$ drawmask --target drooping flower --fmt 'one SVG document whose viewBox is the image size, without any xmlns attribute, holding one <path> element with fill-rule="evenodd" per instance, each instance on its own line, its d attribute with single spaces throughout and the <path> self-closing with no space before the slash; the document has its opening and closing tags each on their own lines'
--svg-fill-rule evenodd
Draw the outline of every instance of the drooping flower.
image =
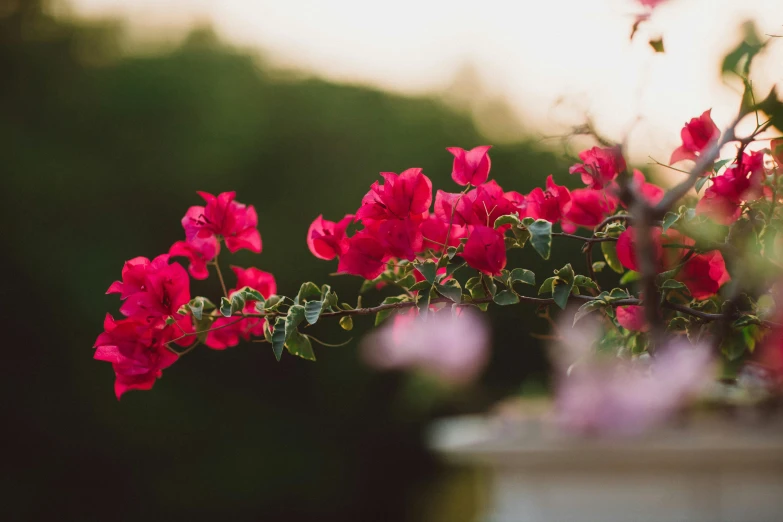
<svg viewBox="0 0 783 522">
<path fill-rule="evenodd" d="M 501 271 L 506 266 L 506 249 L 503 234 L 499 231 L 490 227 L 480 225 L 474 227 L 464 247 L 462 256 L 470 267 L 480 271 L 485 274 L 493 276 L 500 275 Z"/>
<path fill-rule="evenodd" d="M 672 164 L 684 160 L 694 160 L 705 150 L 719 139 L 720 135 L 720 131 L 714 122 L 711 117 L 711 108 L 696 118 L 694 118 L 687 122 L 681 131 L 682 145 L 673 152 L 669 162 Z"/>
<path fill-rule="evenodd" d="M 616 317 L 619 325 L 631 331 L 646 332 L 649 328 L 646 322 L 644 307 L 636 305 L 625 306 L 617 307 L 616 312 Z"/>
<path fill-rule="evenodd" d="M 716 295 L 721 286 L 731 279 L 726 268 L 724 258 L 718 250 L 710 252 L 692 256 L 678 273 L 676 279 L 686 285 L 694 299 L 703 300 Z"/>
<path fill-rule="evenodd" d="M 176 361 L 178 356 L 165 347 L 166 336 L 163 329 L 151 328 L 146 322 L 136 319 L 126 319 L 115 321 L 108 313 L 104 322 L 104 332 L 99 335 L 95 343 L 94 359 L 111 363 L 115 372 L 115 393 L 118 399 L 128 390 L 149 390 L 162 375 L 162 370 L 168 367 Z"/>
<path fill-rule="evenodd" d="M 600 224 L 607 215 L 614 211 L 618 203 L 617 198 L 612 195 L 607 191 L 603 191 L 586 188 L 584 189 L 577 189 L 570 192 L 570 199 L 564 206 L 563 226 L 564 230 L 568 228 L 573 229 L 573 225 L 592 228 Z"/>
<path fill-rule="evenodd" d="M 385 262 L 390 258 L 383 243 L 382 243 L 367 231 L 362 230 L 347 240 L 347 247 L 339 259 L 338 268 L 338 272 L 362 276 L 366 279 L 373 279 L 380 275 L 383 271 Z"/>
<path fill-rule="evenodd" d="M 362 344 L 362 352 L 367 364 L 380 369 L 407 369 L 418 370 L 447 384 L 467 384 L 476 378 L 488 363 L 489 329 L 481 316 L 475 312 L 466 309 L 456 317 L 448 310 L 429 313 L 426 320 L 411 310 L 406 313 L 398 313 L 378 330 L 367 337 Z"/>
<path fill-rule="evenodd" d="M 189 261 L 188 271 L 194 279 L 203 280 L 208 278 L 208 273 L 207 264 L 215 258 L 219 253 L 220 245 L 216 237 L 212 236 L 205 238 L 196 236 L 190 241 L 178 241 L 173 244 L 169 251 L 169 255 L 173 257 L 186 257 Z"/>
<path fill-rule="evenodd" d="M 600 189 L 607 185 L 616 178 L 618 174 L 626 169 L 626 164 L 619 147 L 612 147 L 606 148 L 595 147 L 581 152 L 578 156 L 583 163 L 579 164 L 574 164 L 569 170 L 570 174 L 580 174 L 582 180 L 588 188 L 595 189 Z"/>
<path fill-rule="evenodd" d="M 558 222 L 563 216 L 564 208 L 571 198 L 569 191 L 566 187 L 556 185 L 553 180 L 553 175 L 548 175 L 546 182 L 546 191 L 538 187 L 533 189 L 527 197 L 527 215 L 536 219 L 543 219 L 552 223 Z"/>
<path fill-rule="evenodd" d="M 363 221 L 370 220 L 401 219 L 410 218 L 420 220 L 424 218 L 432 202 L 432 184 L 428 177 L 423 174 L 421 168 L 411 168 L 398 175 L 394 173 L 386 172 L 380 173 L 384 180 L 383 186 L 377 181 L 372 184 L 370 191 L 364 196 L 361 206 L 356 214 L 356 218 Z"/>
<path fill-rule="evenodd" d="M 235 201 L 236 192 L 223 192 L 217 196 L 205 192 L 197 192 L 205 200 L 206 206 L 191 206 L 181 221 L 188 241 L 192 241 L 195 237 L 206 238 L 213 236 L 220 236 L 226 241 L 226 246 L 232 253 L 242 249 L 247 249 L 257 253 L 261 253 L 262 247 L 261 236 L 257 229 L 257 215 L 255 209 L 252 205 L 245 205 Z"/>
<path fill-rule="evenodd" d="M 478 186 L 487 180 L 491 165 L 490 157 L 488 153 L 492 146 L 478 146 L 469 151 L 463 149 L 458 147 L 450 147 L 446 149 L 454 156 L 453 168 L 451 176 L 456 183 L 463 186 L 470 184 L 474 186 Z"/>
<path fill-rule="evenodd" d="M 319 215 L 310 226 L 307 236 L 307 241 L 308 247 L 313 255 L 320 259 L 329 260 L 333 259 L 341 254 L 345 247 L 345 233 L 347 228 L 354 219 L 354 215 L 348 214 L 338 222 L 334 222 L 323 219 L 323 215 Z"/>
</svg>

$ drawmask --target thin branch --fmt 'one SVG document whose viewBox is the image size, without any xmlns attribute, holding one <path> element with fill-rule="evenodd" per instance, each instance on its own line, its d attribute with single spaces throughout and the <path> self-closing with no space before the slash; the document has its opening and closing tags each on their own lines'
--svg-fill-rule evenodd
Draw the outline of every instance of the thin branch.
<svg viewBox="0 0 783 522">
<path fill-rule="evenodd" d="M 218 255 L 216 255 L 212 262 L 209 264 L 215 267 L 218 277 L 224 296 L 224 297 L 228 298 L 228 294 L 227 287 L 224 280 L 223 275 L 218 262 Z"/>
<path fill-rule="evenodd" d="M 558 237 L 564 237 L 579 240 L 586 243 L 590 244 L 594 243 L 607 242 L 617 241 L 619 239 L 615 237 L 586 237 L 560 232 L 554 232 L 550 235 Z"/>
</svg>

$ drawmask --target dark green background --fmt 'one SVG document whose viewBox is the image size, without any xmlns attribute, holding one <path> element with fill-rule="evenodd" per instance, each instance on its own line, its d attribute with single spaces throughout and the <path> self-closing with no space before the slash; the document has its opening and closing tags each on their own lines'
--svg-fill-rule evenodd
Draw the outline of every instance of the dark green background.
<svg viewBox="0 0 783 522">
<path fill-rule="evenodd" d="M 92 346 L 108 310 L 117 316 L 118 298 L 103 294 L 128 258 L 161 254 L 183 235 L 179 220 L 189 206 L 201 202 L 195 192 L 237 190 L 239 200 L 256 206 L 265 249 L 259 257 L 243 251 L 229 262 L 274 272 L 281 294 L 294 294 L 302 281 L 330 282 L 344 300 L 355 300 L 359 279 L 327 276 L 337 265 L 311 257 L 304 240 L 309 223 L 320 213 L 333 220 L 355 210 L 378 173 L 422 166 L 437 188 L 454 189 L 447 146 L 472 147 L 486 142 L 469 119 L 433 98 L 409 98 L 316 80 L 287 80 L 256 57 L 220 44 L 208 31 L 196 31 L 176 50 L 145 57 L 120 54 L 117 25 L 57 21 L 43 14 L 36 3 L 16 3 L 0 0 L 0 139 L 3 224 L 3 291 L 6 405 L 10 406 L 4 427 L 13 442 L 5 446 L 2 510 L 18 520 L 266 520 L 305 521 L 470 519 L 475 496 L 462 473 L 441 467 L 423 446 L 423 430 L 432 416 L 479 411 L 528 383 L 547 383 L 544 350 L 529 333 L 547 328 L 528 305 L 493 312 L 494 350 L 491 366 L 474 389 L 436 397 L 401 374 L 377 374 L 362 366 L 355 342 L 343 348 L 317 348 L 317 364 L 288 357 L 276 364 L 268 345 L 247 344 L 221 353 L 201 348 L 169 369 L 151 392 L 133 392 L 116 402 L 111 367 L 92 360 Z M 564 183 L 568 163 L 525 142 L 492 149 L 492 174 L 507 190 L 530 191 L 552 172 Z M 545 264 L 529 249 L 514 252 L 512 260 L 536 271 L 540 280 L 565 261 L 567 252 L 557 243 L 553 261 Z M 349 336 L 334 325 L 319 325 L 313 335 L 338 343 Z M 217 295 L 215 278 L 192 285 L 193 294 Z M 365 318 L 350 335 L 358 338 L 373 319 Z"/>
</svg>

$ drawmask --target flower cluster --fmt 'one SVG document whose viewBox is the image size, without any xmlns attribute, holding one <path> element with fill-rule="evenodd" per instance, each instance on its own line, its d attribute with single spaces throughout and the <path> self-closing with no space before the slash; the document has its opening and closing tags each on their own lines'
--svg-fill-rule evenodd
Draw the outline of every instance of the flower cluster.
<svg viewBox="0 0 783 522">
<path fill-rule="evenodd" d="M 207 205 L 191 207 L 181 221 L 187 239 L 173 243 L 168 253 L 152 259 L 138 257 L 127 261 L 122 269 L 121 278 L 109 287 L 107 294 L 119 294 L 122 304 L 119 311 L 126 318 L 117 320 L 107 313 L 103 332 L 95 342 L 95 359 L 111 363 L 115 372 L 115 392 L 118 398 L 126 391 L 135 389 L 146 390 L 151 388 L 165 369 L 176 361 L 180 355 L 171 344 L 190 349 L 199 341 L 198 336 L 207 333 L 202 342 L 211 348 L 220 349 L 239 344 L 239 338 L 248 339 L 252 335 L 263 335 L 264 319 L 256 317 L 239 319 L 213 318 L 202 316 L 201 310 L 194 312 L 191 301 L 189 272 L 194 279 L 202 280 L 208 277 L 208 265 L 216 266 L 222 242 L 230 252 L 247 249 L 257 253 L 261 251 L 261 239 L 257 226 L 257 216 L 254 208 L 236 202 L 234 191 L 216 195 L 200 192 Z M 276 292 L 274 276 L 255 268 L 231 267 L 237 277 L 237 290 L 248 287 L 267 297 Z M 179 264 L 171 261 L 172 257 L 185 257 L 189 264 L 188 271 Z M 210 325 L 209 332 L 197 331 Z M 198 301 L 203 308 L 205 300 L 201 297 Z M 246 305 L 252 308 L 252 301 L 248 300 Z"/>
<path fill-rule="evenodd" d="M 559 363 L 572 377 L 560 376 L 558 398 L 564 426 L 583 431 L 634 431 L 663 418 L 695 392 L 711 369 L 710 345 L 732 359 L 747 357 L 759 341 L 757 361 L 783 373 L 781 305 L 771 282 L 783 279 L 774 254 L 783 250 L 777 229 L 783 220 L 778 206 L 783 165 L 783 140 L 772 140 L 767 148 L 746 150 L 763 128 L 742 140 L 720 132 L 708 111 L 686 123 L 670 162 L 691 162 L 697 165 L 682 186 L 669 192 L 647 180 L 641 170 L 629 169 L 620 146 L 593 147 L 578 153 L 578 160 L 567 171 L 583 184 L 573 189 L 557 184 L 553 175 L 527 194 L 504 190 L 491 176 L 490 146 L 446 149 L 453 157 L 451 178 L 461 189 L 437 190 L 420 168 L 381 173 L 382 180 L 373 183 L 355 211 L 334 222 L 318 215 L 307 231 L 307 245 L 315 258 L 337 261 L 337 272 L 363 278 L 362 293 L 386 286 L 403 290 L 372 307 L 346 304 L 326 285 L 305 282 L 294 297 L 278 296 L 274 276 L 260 269 L 231 266 L 237 284 L 227 287 L 218 260 L 221 249 L 262 251 L 255 208 L 236 202 L 234 192 L 201 195 L 206 205 L 190 207 L 181 221 L 186 236 L 153 260 L 141 257 L 128 261 L 108 292 L 120 294 L 122 320 L 107 315 L 94 357 L 113 364 L 117 397 L 130 389 L 150 389 L 165 368 L 199 344 L 219 351 L 248 340 L 270 343 L 278 361 L 284 352 L 314 361 L 312 342 L 320 342 L 303 329 L 325 318 L 337 318 L 342 329 L 351 330 L 356 316 L 373 314 L 381 328 L 364 340 L 361 347 L 367 363 L 383 369 L 414 369 L 447 384 L 464 385 L 476 379 L 488 361 L 489 330 L 476 311 L 525 302 L 564 309 L 571 325 L 590 314 L 602 333 L 596 342 L 582 335 L 585 350 L 596 344 L 615 350 L 615 357 L 594 363 L 581 354 L 583 368 L 573 371 L 574 360 Z M 535 253 L 548 260 L 555 238 L 582 243 L 586 269 L 580 274 L 570 262 L 539 284 L 538 295 L 530 296 L 519 286 L 536 284 L 536 274 L 522 267 L 508 267 L 507 251 L 531 246 Z M 207 279 L 213 268 L 224 291 L 219 304 L 190 293 L 190 279 Z M 734 142 L 739 146 L 729 159 L 718 161 L 720 148 Z M 656 364 L 638 363 L 639 356 L 659 352 Z M 604 261 L 593 261 L 594 247 L 599 245 Z M 704 194 L 696 199 L 686 192 L 693 187 Z M 608 291 L 600 287 L 608 282 L 620 285 Z M 619 275 L 601 274 L 607 267 Z M 185 260 L 187 269 L 171 258 Z"/>
</svg>

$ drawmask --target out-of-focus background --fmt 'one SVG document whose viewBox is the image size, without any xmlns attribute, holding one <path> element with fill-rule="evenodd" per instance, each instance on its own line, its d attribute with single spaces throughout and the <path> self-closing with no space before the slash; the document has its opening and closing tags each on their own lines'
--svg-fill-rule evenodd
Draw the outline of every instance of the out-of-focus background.
<svg viewBox="0 0 783 522">
<path fill-rule="evenodd" d="M 638 6 L 633 2 L 449 2 L 398 2 L 382 9 L 365 2 L 239 1 L 0 0 L 0 166 L 2 181 L 4 297 L 6 368 L 5 429 L 15 440 L 4 449 L 3 520 L 336 520 L 472 520 L 481 499 L 479 477 L 469 470 L 445 467 L 426 451 L 423 432 L 433 417 L 486 410 L 497 400 L 514 393 L 536 394 L 548 387 L 546 358 L 536 336 L 548 327 L 528 305 L 493 312 L 494 348 L 490 367 L 472 388 L 446 394 L 402 373 L 373 373 L 360 362 L 355 341 L 342 348 L 317 348 L 317 364 L 288 357 L 276 364 L 268 346 L 247 344 L 221 352 L 200 349 L 171 367 L 151 392 L 132 392 L 116 402 L 110 366 L 92 360 L 92 346 L 107 310 L 116 314 L 118 299 L 103 294 L 128 258 L 161 254 L 182 235 L 180 217 L 199 199 L 195 192 L 237 190 L 239 200 L 256 206 L 265 252 L 232 256 L 230 263 L 274 272 L 281 293 L 291 295 L 303 281 L 329 282 L 343 298 L 357 294 L 358 279 L 329 277 L 336 264 L 313 259 L 303 239 L 309 224 L 320 212 L 332 220 L 354 210 L 378 173 L 422 166 L 437 188 L 452 190 L 448 147 L 492 143 L 492 175 L 505 189 L 529 192 L 549 174 L 574 187 L 558 136 L 590 115 L 605 133 L 618 138 L 639 118 L 630 135 L 631 153 L 642 167 L 650 150 L 664 160 L 677 144 L 681 122 L 712 106 L 720 124 L 734 113 L 737 87 L 720 82 L 718 59 L 740 39 L 739 20 L 756 19 L 760 32 L 783 34 L 783 6 L 777 1 L 673 1 L 661 7 L 632 43 L 628 37 Z M 757 60 L 760 91 L 783 78 L 781 53 L 771 51 Z M 560 245 L 547 265 L 525 251 L 514 251 L 538 274 L 566 262 L 568 245 Z M 318 325 L 315 336 L 340 342 L 350 336 L 334 325 Z M 192 286 L 193 294 L 215 295 L 218 283 L 213 279 Z M 653 54 L 646 41 L 664 32 L 667 53 Z M 351 336 L 359 339 L 371 319 L 358 322 Z"/>
</svg>

